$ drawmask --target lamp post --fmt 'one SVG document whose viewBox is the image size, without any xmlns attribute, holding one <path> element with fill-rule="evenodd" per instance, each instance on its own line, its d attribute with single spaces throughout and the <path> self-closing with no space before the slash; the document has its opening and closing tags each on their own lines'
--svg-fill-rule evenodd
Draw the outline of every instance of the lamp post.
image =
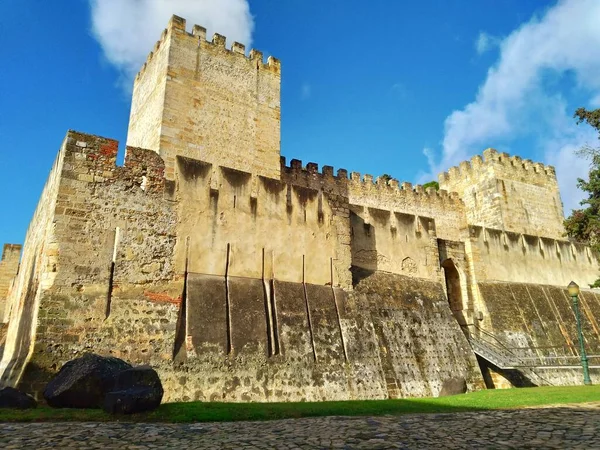
<svg viewBox="0 0 600 450">
<path fill-rule="evenodd" d="M 586 355 L 581 324 L 580 314 L 578 302 L 578 297 L 580 292 L 580 288 L 575 282 L 571 281 L 568 286 L 568 292 L 572 299 L 576 320 L 577 329 L 580 346 L 580 350 L 581 364 L 583 369 L 584 381 L 584 385 L 592 385 L 589 373 L 588 360 Z"/>
</svg>

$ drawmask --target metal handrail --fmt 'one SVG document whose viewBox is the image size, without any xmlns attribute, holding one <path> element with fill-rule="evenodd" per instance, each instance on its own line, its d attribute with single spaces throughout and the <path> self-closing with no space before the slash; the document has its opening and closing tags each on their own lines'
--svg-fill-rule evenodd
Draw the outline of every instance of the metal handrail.
<svg viewBox="0 0 600 450">
<path fill-rule="evenodd" d="M 566 366 L 567 360 L 578 360 L 580 357 L 576 355 L 526 356 L 517 354 L 519 350 L 530 352 L 536 349 L 547 348 L 566 348 L 561 346 L 533 348 L 535 347 L 509 347 L 499 338 L 486 330 L 482 329 L 476 325 L 472 325 L 480 332 L 480 336 L 470 336 L 469 340 L 473 346 L 478 346 L 481 352 L 486 352 L 493 353 L 498 360 L 497 362 L 507 368 L 527 367 L 531 368 L 552 366 L 560 367 L 561 365 Z M 600 358 L 600 355 L 587 355 L 588 359 L 593 358 Z M 494 342 L 491 342 L 483 336 L 492 338 Z M 530 361 L 536 361 L 538 364 L 531 364 Z"/>
</svg>

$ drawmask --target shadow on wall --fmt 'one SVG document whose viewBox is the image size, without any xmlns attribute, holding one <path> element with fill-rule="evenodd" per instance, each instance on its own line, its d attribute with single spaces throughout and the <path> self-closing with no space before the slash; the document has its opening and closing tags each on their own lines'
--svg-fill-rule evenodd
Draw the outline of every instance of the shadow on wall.
<svg viewBox="0 0 600 450">
<path fill-rule="evenodd" d="M 0 386 L 14 386 L 18 380 L 20 375 L 20 371 L 24 368 L 31 345 L 31 337 L 33 324 L 33 320 L 36 304 L 36 298 L 38 290 L 38 281 L 35 276 L 37 263 L 34 260 L 29 275 L 29 279 L 22 308 L 20 308 L 21 313 L 19 318 L 18 329 L 13 343 L 7 338 L 4 347 L 2 357 L 0 370 L 2 370 L 0 381 Z M 12 355 L 3 353 L 12 349 Z"/>
<path fill-rule="evenodd" d="M 487 389 L 498 389 L 514 387 L 537 387 L 537 385 L 522 372 L 516 369 L 502 369 L 477 355 L 476 355 L 481 371 Z"/>
<path fill-rule="evenodd" d="M 356 285 L 361 279 L 374 273 L 378 270 L 378 257 L 376 235 L 374 227 L 357 214 L 351 211 L 350 215 L 352 244 L 353 248 L 351 254 L 351 266 L 355 268 L 359 267 L 364 270 L 357 271 L 353 270 L 353 285 Z"/>
<path fill-rule="evenodd" d="M 450 308 L 451 311 L 461 327 L 465 327 L 467 324 L 467 319 L 464 314 L 464 310 L 466 309 L 466 297 L 467 293 L 463 291 L 461 284 L 461 276 L 453 260 L 451 259 L 447 259 L 441 263 L 444 272 L 446 287 L 446 291 Z"/>
</svg>

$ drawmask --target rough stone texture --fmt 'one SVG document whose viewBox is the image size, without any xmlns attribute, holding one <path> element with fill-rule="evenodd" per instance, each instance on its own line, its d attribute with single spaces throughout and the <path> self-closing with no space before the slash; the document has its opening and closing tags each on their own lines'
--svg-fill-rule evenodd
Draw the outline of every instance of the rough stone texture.
<svg viewBox="0 0 600 450">
<path fill-rule="evenodd" d="M 6 387 L 0 390 L 0 408 L 22 409 L 26 409 L 33 408 L 37 407 L 37 402 L 34 398 L 27 394 L 21 392 L 11 387 Z"/>
<path fill-rule="evenodd" d="M 5 244 L 3 248 L 2 257 L 0 261 L 0 324 L 7 323 L 9 314 L 6 310 L 6 302 L 8 295 L 18 271 L 19 267 L 20 255 L 22 246 L 17 244 Z"/>
<path fill-rule="evenodd" d="M 122 371 L 117 374 L 113 391 L 106 394 L 103 403 L 103 409 L 108 412 L 114 414 L 128 414 L 146 411 L 154 409 L 160 405 L 164 393 L 161 381 L 155 370 L 148 366 L 137 366 Z"/>
<path fill-rule="evenodd" d="M 439 176 L 440 187 L 459 194 L 465 205 L 469 224 L 536 236 L 542 236 L 562 240 L 564 232 L 563 221 L 563 208 L 554 167 L 536 163 L 490 149 L 483 151 L 484 157 L 476 156 L 469 161 L 462 162 L 459 167 L 453 167 Z"/>
<path fill-rule="evenodd" d="M 462 394 L 467 392 L 467 383 L 465 379 L 461 377 L 453 377 L 443 381 L 441 389 L 438 396 L 440 397 L 444 396 L 448 396 Z"/>
<path fill-rule="evenodd" d="M 493 386 L 500 387 L 547 384 L 581 384 L 582 378 L 579 357 L 579 344 L 572 302 L 565 287 L 519 283 L 493 282 L 481 282 L 478 287 L 486 309 L 484 319 L 480 324 L 481 329 L 494 335 L 504 347 L 517 356 L 524 359 L 547 358 L 547 365 L 565 364 L 572 367 L 560 369 L 538 369 L 532 374 L 501 370 L 490 364 L 485 365 L 484 372 L 488 371 Z M 600 295 L 593 290 L 583 290 L 579 298 L 583 332 L 585 339 L 586 350 L 589 355 L 600 355 L 600 329 L 597 318 L 600 314 Z M 590 358 L 592 380 L 596 381 L 600 373 L 598 369 L 599 358 Z"/>
<path fill-rule="evenodd" d="M 6 449 L 77 448 L 86 449 L 205 449 L 209 448 L 230 449 L 411 449 L 540 449 L 597 448 L 600 437 L 600 403 L 572 405 L 555 405 L 545 408 L 467 412 L 449 412 L 441 414 L 409 414 L 396 416 L 354 417 L 323 417 L 254 422 L 193 423 L 183 424 L 109 422 L 101 423 L 0 423 L 0 445 Z"/>
<path fill-rule="evenodd" d="M 87 354 L 65 364 L 54 378 L 49 382 L 44 391 L 44 397 L 47 403 L 53 407 L 80 408 L 97 408 L 102 406 L 106 393 L 119 387 L 116 383 L 120 372 L 130 368 L 130 364 L 117 358 L 103 357 L 93 354 Z M 133 384 L 124 382 L 129 379 L 125 376 L 121 385 Z"/>
<path fill-rule="evenodd" d="M 443 381 L 454 376 L 463 376 L 472 390 L 482 386 L 478 364 L 463 333 L 452 316 L 441 284 L 427 280 L 378 272 L 365 278 L 365 271 L 358 271 L 354 274 L 359 280 L 352 297 L 369 309 L 376 338 L 381 367 L 389 398 L 395 398 L 413 396 L 436 396 L 442 387 Z"/>
<path fill-rule="evenodd" d="M 168 27 L 135 80 L 128 138 L 128 145 L 147 148 L 158 152 L 166 161 L 166 177 L 173 180 L 175 156 L 179 155 L 237 169 L 272 178 L 279 178 L 280 115 L 280 62 L 271 56 L 265 64 L 262 53 L 253 49 L 247 58 L 241 46 L 234 44 L 229 51 L 225 46 L 225 38 L 216 34 L 210 42 L 206 40 L 206 31 L 195 27 L 194 33 L 186 33 L 186 20 L 173 16 Z"/>
<path fill-rule="evenodd" d="M 562 210 L 553 169 L 491 152 L 441 176 L 441 183 L 455 192 L 438 191 L 345 171 L 279 157 L 279 62 L 271 57 L 265 65 L 259 52 L 245 56 L 239 43 L 226 51 L 221 35 L 208 42 L 201 26 L 187 34 L 184 20 L 174 16 L 136 80 L 124 166 L 116 166 L 118 142 L 69 130 L 54 165 L 27 234 L 19 269 L 7 299 L 4 349 L 0 363 L 0 383 L 40 394 L 48 380 L 68 361 L 89 351 L 155 367 L 162 381 L 166 400 L 270 401 L 366 399 L 438 394 L 445 378 L 464 375 L 471 390 L 483 386 L 483 377 L 464 334 L 475 336 L 478 328 L 507 336 L 534 353 L 539 334 L 529 297 L 543 296 L 574 279 L 582 286 L 597 279 L 599 257 L 586 246 L 562 240 L 559 215 Z M 568 326 L 570 352 L 575 352 L 567 309 L 554 318 L 538 308 L 539 324 L 555 346 L 557 330 Z M 597 340 L 596 305 L 584 292 L 586 339 Z M 511 304 L 530 323 L 515 329 L 501 321 Z M 486 289 L 486 285 L 512 283 L 511 288 Z M 572 383 L 575 379 L 558 375 L 555 382 Z M 484 364 L 486 380 L 498 376 Z M 470 187 L 480 188 L 477 198 Z"/>
</svg>

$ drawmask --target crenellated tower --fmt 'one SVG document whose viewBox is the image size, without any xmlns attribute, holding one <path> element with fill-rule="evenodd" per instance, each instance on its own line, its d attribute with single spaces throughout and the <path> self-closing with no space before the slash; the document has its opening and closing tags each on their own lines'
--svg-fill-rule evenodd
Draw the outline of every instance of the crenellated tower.
<svg viewBox="0 0 600 450">
<path fill-rule="evenodd" d="M 195 24 L 192 33 L 186 32 L 186 20 L 174 15 L 135 80 L 127 141 L 127 145 L 156 151 L 165 161 L 167 179 L 174 179 L 175 159 L 177 155 L 201 160 L 217 166 L 232 168 L 271 178 L 280 178 L 280 62 L 271 56 L 265 64 L 262 52 L 251 50 L 246 57 L 244 45 L 235 42 L 227 50 L 225 37 L 216 33 L 210 42 L 206 40 L 206 29 Z"/>
<path fill-rule="evenodd" d="M 457 192 L 465 204 L 467 217 L 469 224 L 526 234 L 557 238 L 563 238 L 564 232 L 563 219 L 563 208 L 554 167 L 498 152 L 490 148 L 483 152 L 483 158 L 478 155 L 439 175 L 440 187 L 451 192 Z"/>
</svg>

